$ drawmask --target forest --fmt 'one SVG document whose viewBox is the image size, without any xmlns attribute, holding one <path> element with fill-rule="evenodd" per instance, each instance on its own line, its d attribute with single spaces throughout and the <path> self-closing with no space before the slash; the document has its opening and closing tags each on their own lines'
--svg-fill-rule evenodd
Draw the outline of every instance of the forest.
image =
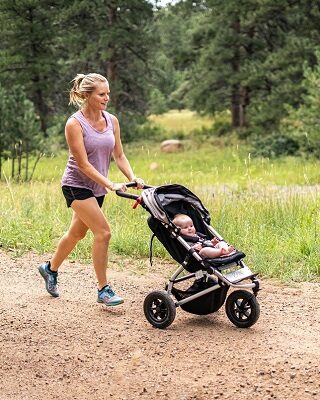
<svg viewBox="0 0 320 400">
<path fill-rule="evenodd" d="M 0 171 L 5 160 L 12 160 L 11 176 L 24 180 L 31 179 L 37 162 L 45 150 L 64 145 L 63 127 L 70 110 L 67 92 L 76 73 L 98 72 L 106 76 L 110 82 L 111 96 L 110 110 L 118 116 L 121 124 L 123 142 L 130 142 L 154 137 L 158 130 L 148 123 L 148 116 L 172 110 L 188 109 L 214 117 L 214 123 L 202 133 L 205 137 L 218 137 L 232 135 L 252 146 L 252 154 L 267 157 L 290 155 L 320 158 L 318 118 L 320 75 L 319 59 L 320 24 L 320 2 L 303 0 L 183 0 L 166 3 L 143 0 L 90 0 L 2 0 L 0 4 L 0 27 L 1 31 L 0 56 Z"/>
</svg>

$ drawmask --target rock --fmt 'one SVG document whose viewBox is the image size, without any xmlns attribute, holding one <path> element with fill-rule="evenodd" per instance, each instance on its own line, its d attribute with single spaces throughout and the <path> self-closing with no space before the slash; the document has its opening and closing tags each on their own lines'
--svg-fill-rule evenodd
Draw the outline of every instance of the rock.
<svg viewBox="0 0 320 400">
<path fill-rule="evenodd" d="M 182 141 L 175 139 L 169 139 L 171 140 L 166 140 L 162 142 L 160 147 L 161 149 L 161 151 L 168 153 L 177 152 L 183 150 L 183 146 L 184 148 Z"/>
<path fill-rule="evenodd" d="M 152 162 L 149 167 L 151 171 L 157 170 L 159 168 L 159 164 L 155 162 Z"/>
</svg>

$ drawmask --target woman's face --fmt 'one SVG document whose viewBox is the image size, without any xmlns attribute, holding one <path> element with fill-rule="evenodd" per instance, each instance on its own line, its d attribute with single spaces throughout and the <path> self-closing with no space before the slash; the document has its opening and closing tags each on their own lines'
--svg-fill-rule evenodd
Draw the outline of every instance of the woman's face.
<svg viewBox="0 0 320 400">
<path fill-rule="evenodd" d="M 94 91 L 89 94 L 87 98 L 87 103 L 85 104 L 91 108 L 98 110 L 105 110 L 109 101 L 109 96 L 110 92 L 108 83 L 106 82 L 98 82 Z"/>
<path fill-rule="evenodd" d="M 186 236 L 190 236 L 195 235 L 196 231 L 192 220 L 190 219 L 184 219 L 179 223 L 180 231 L 181 234 Z"/>
</svg>

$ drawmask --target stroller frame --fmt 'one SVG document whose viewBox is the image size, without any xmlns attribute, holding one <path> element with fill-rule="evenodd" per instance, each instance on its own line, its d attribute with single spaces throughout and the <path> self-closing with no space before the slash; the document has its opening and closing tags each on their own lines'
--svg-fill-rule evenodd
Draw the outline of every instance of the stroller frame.
<svg viewBox="0 0 320 400">
<path fill-rule="evenodd" d="M 181 264 L 168 281 L 163 291 L 152 291 L 144 300 L 144 312 L 148 321 L 156 328 L 166 328 L 172 323 L 175 317 L 177 307 L 181 307 L 185 311 L 200 315 L 212 313 L 216 311 L 224 304 L 228 289 L 232 288 L 237 289 L 229 295 L 225 305 L 227 315 L 232 323 L 241 328 L 247 328 L 251 326 L 258 320 L 260 313 L 260 308 L 256 298 L 257 294 L 260 289 L 260 283 L 257 277 L 243 261 L 245 254 L 236 250 L 235 254 L 214 259 L 203 259 L 179 234 L 180 228 L 174 225 L 160 201 L 157 195 L 158 189 L 164 188 L 165 192 L 169 189 L 183 190 L 190 197 L 188 206 L 197 213 L 201 214 L 201 222 L 206 233 L 223 241 L 223 237 L 210 225 L 210 215 L 201 202 L 192 192 L 180 185 L 166 185 L 158 187 L 144 185 L 142 196 L 124 192 L 116 192 L 119 196 L 136 200 L 135 209 L 139 204 L 151 214 L 147 224 L 161 242 L 161 235 L 166 232 L 188 253 L 181 257 L 182 252 L 175 254 L 170 244 L 163 243 L 173 258 Z M 177 290 L 175 286 L 179 282 L 194 279 L 194 284 L 186 291 Z M 177 202 L 186 200 L 177 194 L 167 195 L 168 199 L 164 197 L 164 203 Z M 127 187 L 137 186 L 135 182 L 127 184 Z M 187 271 L 187 275 L 179 276 Z M 247 290 L 252 290 L 252 294 Z"/>
</svg>

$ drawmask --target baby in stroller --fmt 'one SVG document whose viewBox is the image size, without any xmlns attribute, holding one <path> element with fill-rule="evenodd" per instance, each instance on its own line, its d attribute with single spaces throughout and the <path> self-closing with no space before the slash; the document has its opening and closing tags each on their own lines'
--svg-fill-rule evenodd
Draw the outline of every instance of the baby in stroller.
<svg viewBox="0 0 320 400">
<path fill-rule="evenodd" d="M 215 237 L 210 240 L 204 235 L 196 231 L 194 224 L 192 220 L 188 215 L 182 214 L 176 214 L 172 221 L 176 226 L 180 227 L 180 234 L 193 249 L 199 252 L 199 255 L 204 258 L 214 258 L 227 256 L 235 253 L 235 248 L 227 244 L 224 240 L 220 240 Z"/>
</svg>

